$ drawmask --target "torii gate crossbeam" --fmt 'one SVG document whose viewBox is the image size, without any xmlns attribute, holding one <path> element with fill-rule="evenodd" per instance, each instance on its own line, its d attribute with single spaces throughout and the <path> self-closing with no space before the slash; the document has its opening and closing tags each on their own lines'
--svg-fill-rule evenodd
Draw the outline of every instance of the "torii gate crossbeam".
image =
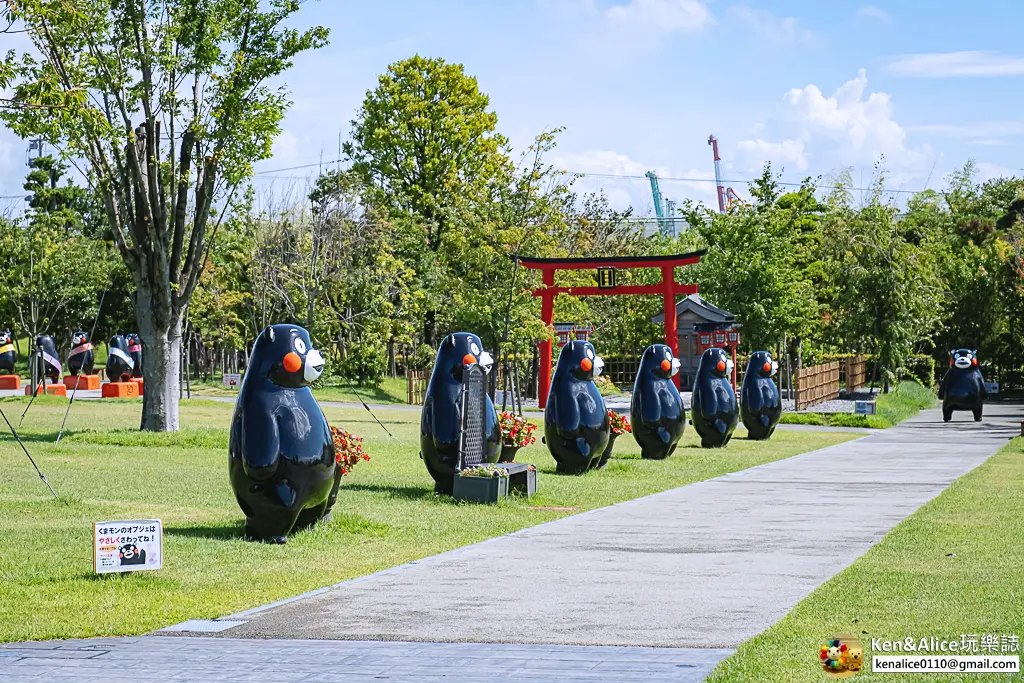
<svg viewBox="0 0 1024 683">
<path fill-rule="evenodd" d="M 564 294 L 575 296 L 640 295 L 662 294 L 664 300 L 665 342 L 671 349 L 674 356 L 678 357 L 678 338 L 675 300 L 677 295 L 687 295 L 698 293 L 698 285 L 676 282 L 674 271 L 676 267 L 695 264 L 706 254 L 706 249 L 686 254 L 638 257 L 558 258 L 539 258 L 517 257 L 520 264 L 528 268 L 542 271 L 543 287 L 534 290 L 531 295 L 542 298 L 541 318 L 548 327 L 553 324 L 553 306 L 555 297 Z M 580 270 L 592 268 L 613 268 L 618 269 L 657 268 L 661 270 L 662 282 L 655 285 L 637 285 L 598 287 L 555 287 L 555 272 L 559 270 Z M 545 408 L 551 380 L 552 342 L 550 337 L 539 343 L 540 359 L 538 396 L 539 408 Z M 678 388 L 680 384 L 680 378 L 677 374 L 674 380 Z"/>
</svg>

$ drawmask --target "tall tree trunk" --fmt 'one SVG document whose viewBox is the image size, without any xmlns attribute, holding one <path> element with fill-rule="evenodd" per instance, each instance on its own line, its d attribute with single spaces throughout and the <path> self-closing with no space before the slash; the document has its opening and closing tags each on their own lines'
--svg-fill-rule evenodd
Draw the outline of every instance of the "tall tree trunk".
<svg viewBox="0 0 1024 683">
<path fill-rule="evenodd" d="M 142 339 L 144 360 L 143 366 L 144 386 L 141 429 L 151 431 L 177 431 L 179 427 L 179 408 L 177 380 L 179 376 L 181 351 L 181 319 L 174 320 L 168 329 L 160 329 L 149 307 L 138 307 L 137 318 Z"/>
<path fill-rule="evenodd" d="M 424 319 L 423 336 L 423 343 L 432 348 L 436 348 L 434 337 L 435 339 L 436 321 L 436 313 L 433 309 L 426 312 Z"/>
</svg>

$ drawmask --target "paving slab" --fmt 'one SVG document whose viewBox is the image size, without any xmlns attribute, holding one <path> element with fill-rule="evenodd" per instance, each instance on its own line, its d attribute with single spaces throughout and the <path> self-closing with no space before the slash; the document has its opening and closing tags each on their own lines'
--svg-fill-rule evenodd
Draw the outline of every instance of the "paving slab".
<svg viewBox="0 0 1024 683">
<path fill-rule="evenodd" d="M 363 577 L 270 606 L 225 617 L 244 622 L 210 637 L 322 639 L 733 648 L 776 622 L 807 594 L 851 563 L 903 519 L 991 455 L 1021 430 L 1022 406 L 987 405 L 985 422 L 975 423 L 962 412 L 953 423 L 943 424 L 938 410 L 925 411 L 908 423 L 849 442 L 563 519 Z"/>
<path fill-rule="evenodd" d="M 625 682 L 694 683 L 701 681 L 730 650 L 632 647 L 587 647 L 528 645 L 230 639 L 148 636 L 61 641 L 48 647 L 29 647 L 25 644 L 0 645 L 0 679 L 6 683 L 39 683 L 43 681 L 108 682 L 114 680 L 136 680 L 158 683 L 184 681 L 266 683 L 358 683 L 362 682 L 471 683 L 613 683 Z"/>
</svg>

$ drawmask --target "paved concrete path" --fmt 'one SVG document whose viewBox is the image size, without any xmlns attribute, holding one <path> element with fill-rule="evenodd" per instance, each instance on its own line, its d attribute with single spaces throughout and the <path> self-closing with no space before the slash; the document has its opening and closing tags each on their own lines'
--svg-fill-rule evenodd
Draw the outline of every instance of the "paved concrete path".
<svg viewBox="0 0 1024 683">
<path fill-rule="evenodd" d="M 209 639 L 146 636 L 135 638 L 113 638 L 0 645 L 0 681 L 7 683 L 40 683 L 44 681 L 73 681 L 77 683 L 108 683 L 112 681 L 244 683 L 542 683 L 633 683 L 698 683 L 731 651 L 668 648 L 582 647 L 539 645 L 488 645 L 470 644 Z"/>
<path fill-rule="evenodd" d="M 773 624 L 815 588 L 860 556 L 890 529 L 961 476 L 983 462 L 1019 430 L 1023 407 L 990 405 L 980 425 L 959 412 L 955 423 L 943 424 L 937 410 L 926 411 L 906 424 L 857 440 L 632 501 L 584 513 L 344 583 L 291 601 L 227 617 L 244 622 L 221 633 L 226 637 L 620 645 L 732 648 Z"/>
</svg>

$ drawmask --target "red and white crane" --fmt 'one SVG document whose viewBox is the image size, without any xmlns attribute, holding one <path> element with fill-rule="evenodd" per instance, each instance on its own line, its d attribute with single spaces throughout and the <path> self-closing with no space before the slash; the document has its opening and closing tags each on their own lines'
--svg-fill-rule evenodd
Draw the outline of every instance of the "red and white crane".
<svg viewBox="0 0 1024 683">
<path fill-rule="evenodd" d="M 732 188 L 725 188 L 723 184 L 720 167 L 720 157 L 718 147 L 718 142 L 714 135 L 710 135 L 708 139 L 708 144 L 713 148 L 714 163 L 718 202 L 720 213 L 725 213 L 727 209 L 735 202 L 742 201 Z"/>
</svg>

